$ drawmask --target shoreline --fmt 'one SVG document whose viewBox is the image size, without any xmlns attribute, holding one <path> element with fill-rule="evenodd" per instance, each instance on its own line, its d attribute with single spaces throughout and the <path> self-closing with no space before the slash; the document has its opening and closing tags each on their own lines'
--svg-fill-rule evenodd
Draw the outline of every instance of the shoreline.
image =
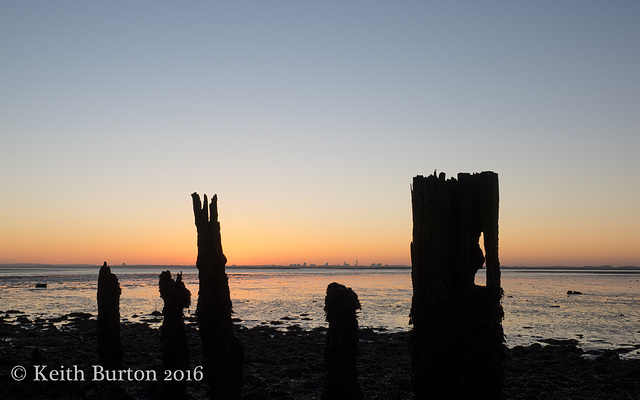
<svg viewBox="0 0 640 400">
<path fill-rule="evenodd" d="M 121 324 L 121 334 L 125 356 L 123 368 L 132 370 L 128 379 L 111 385 L 91 380 L 92 368 L 98 364 L 96 349 L 96 318 L 89 313 L 72 313 L 65 316 L 28 322 L 7 322 L 0 317 L 0 399 L 18 398 L 22 400 L 56 397 L 100 399 L 118 395 L 122 398 L 151 399 L 158 397 L 162 386 L 161 379 L 154 381 L 134 379 L 136 371 L 158 371 L 158 377 L 162 376 L 162 351 L 159 330 L 143 322 L 125 322 Z M 506 350 L 504 399 L 550 399 L 561 398 L 584 399 L 617 399 L 640 398 L 640 359 L 620 359 L 620 351 L 608 350 L 584 352 L 575 341 L 547 339 L 529 346 L 516 346 Z M 304 330 L 294 325 L 283 330 L 267 325 L 250 328 L 235 325 L 234 330 L 245 346 L 245 399 L 320 399 L 324 375 L 323 360 L 326 328 Z M 409 332 L 381 333 L 369 328 L 359 329 L 358 380 L 366 399 L 412 399 L 410 376 Z M 80 381 L 32 381 L 34 364 L 61 371 L 71 368 L 83 371 L 88 379 Z M 200 363 L 200 340 L 195 322 L 185 323 L 191 355 L 191 374 Z M 206 385 L 194 380 L 186 386 L 191 399 L 206 399 Z M 8 373 L 17 365 L 25 366 L 30 374 L 23 382 L 15 382 Z M 69 321 L 58 328 L 56 322 Z"/>
<path fill-rule="evenodd" d="M 412 266 L 401 264 L 394 265 L 386 264 L 354 265 L 332 264 L 328 265 L 322 264 L 315 264 L 305 265 L 301 264 L 279 265 L 272 264 L 256 265 L 238 265 L 232 264 L 225 267 L 228 272 L 243 270 L 262 270 L 267 271 L 271 270 L 316 271 L 402 271 L 411 270 Z M 501 265 L 500 270 L 508 271 L 512 270 L 530 272 L 555 272 L 560 273 L 564 272 L 603 273 L 633 273 L 640 274 L 640 266 L 632 265 L 620 265 L 616 266 L 608 265 L 593 266 L 589 265 L 577 266 L 573 265 L 531 266 Z M 6 274 L 2 276 L 13 276 L 12 272 L 30 275 L 29 270 L 50 273 L 55 273 L 59 271 L 70 273 L 81 271 L 88 274 L 98 272 L 100 266 L 92 264 L 61 264 L 17 263 L 1 263 L 0 270 Z M 197 267 L 193 265 L 155 264 L 123 264 L 110 266 L 114 271 L 127 271 L 124 273 L 152 273 L 168 269 L 185 270 L 197 273 Z M 484 265 L 481 270 L 487 270 Z"/>
</svg>

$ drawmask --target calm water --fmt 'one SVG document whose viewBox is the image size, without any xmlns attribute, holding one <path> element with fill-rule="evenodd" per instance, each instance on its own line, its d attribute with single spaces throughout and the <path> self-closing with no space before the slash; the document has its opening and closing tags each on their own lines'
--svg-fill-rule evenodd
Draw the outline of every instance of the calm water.
<svg viewBox="0 0 640 400">
<path fill-rule="evenodd" d="M 504 307 L 505 317 L 503 323 L 508 346 L 527 345 L 544 338 L 577 339 L 584 349 L 630 347 L 640 344 L 640 271 L 629 273 L 602 271 L 512 270 L 503 270 Z M 367 270 L 273 269 L 267 270 L 233 269 L 228 271 L 235 317 L 242 320 L 241 324 L 250 327 L 265 324 L 283 328 L 295 324 L 305 328 L 327 326 L 322 308 L 327 285 L 335 281 L 354 288 L 363 306 L 358 318 L 361 326 L 392 331 L 409 330 L 408 319 L 412 293 L 410 270 Z M 0 311 L 21 310 L 31 318 L 59 316 L 71 312 L 97 312 L 96 297 L 98 268 L 30 269 L 25 276 L 25 269 L 12 270 L 0 266 Z M 122 286 L 121 314 L 124 321 L 148 320 L 150 312 L 163 309 L 157 286 L 158 275 L 165 266 L 137 269 L 122 267 L 113 268 Z M 171 267 L 173 274 L 183 269 L 186 286 L 191 290 L 193 304 L 188 313 L 194 313 L 198 283 L 195 268 Z M 627 357 L 640 358 L 639 349 L 633 349 Z M 35 289 L 35 283 L 48 283 L 48 289 Z M 477 277 L 478 284 L 484 284 L 484 274 L 482 270 Z M 579 291 L 584 295 L 567 295 L 568 290 Z"/>
</svg>

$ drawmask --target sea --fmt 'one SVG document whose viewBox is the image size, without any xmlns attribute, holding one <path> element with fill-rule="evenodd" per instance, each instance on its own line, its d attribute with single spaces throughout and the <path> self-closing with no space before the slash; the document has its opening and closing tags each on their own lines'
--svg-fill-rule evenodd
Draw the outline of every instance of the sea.
<svg viewBox="0 0 640 400">
<path fill-rule="evenodd" d="M 503 326 L 508 347 L 529 345 L 550 339 L 564 340 L 572 339 L 585 350 L 619 349 L 623 358 L 640 358 L 640 269 L 606 268 L 520 268 L 502 268 L 503 307 L 504 311 Z M 358 313 L 359 325 L 384 333 L 410 330 L 409 317 L 412 289 L 410 268 L 337 268 L 237 267 L 227 267 L 235 321 L 249 328 L 264 325 L 285 329 L 294 325 L 309 329 L 328 326 L 323 309 L 325 293 L 328 283 L 337 282 L 352 288 L 358 295 L 362 308 Z M 0 315 L 8 322 L 53 318 L 75 312 L 97 314 L 96 294 L 99 266 L 27 265 L 0 265 Z M 184 281 L 192 296 L 192 304 L 185 314 L 193 317 L 198 291 L 198 275 L 194 266 L 114 266 L 111 271 L 118 276 L 121 287 L 120 310 L 122 323 L 146 323 L 159 328 L 161 319 L 152 315 L 156 311 L 161 311 L 163 304 L 158 291 L 159 273 L 169 269 L 173 275 L 182 272 Z M 484 284 L 484 269 L 476 275 L 476 284 Z M 62 330 L 66 321 L 56 322 Z M 46 288 L 36 288 L 36 284 L 46 284 Z"/>
</svg>

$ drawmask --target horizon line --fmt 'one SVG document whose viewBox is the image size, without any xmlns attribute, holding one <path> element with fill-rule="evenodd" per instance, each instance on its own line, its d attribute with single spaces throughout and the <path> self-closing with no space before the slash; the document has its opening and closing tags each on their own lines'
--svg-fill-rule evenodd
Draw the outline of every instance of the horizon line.
<svg viewBox="0 0 640 400">
<path fill-rule="evenodd" d="M 372 268 L 409 269 L 413 266 L 404 264 L 389 264 L 374 263 L 367 265 L 333 264 L 291 264 L 287 265 L 281 264 L 234 264 L 226 265 L 225 268 L 261 268 L 265 269 L 269 268 L 290 269 L 315 269 L 330 268 L 335 269 L 339 268 L 346 269 L 368 269 Z M 624 265 L 614 266 L 606 264 L 606 265 L 533 265 L 529 266 L 525 265 L 501 265 L 500 269 L 640 269 L 640 265 Z M 0 267 L 42 267 L 46 266 L 55 267 L 94 267 L 98 268 L 102 265 L 90 263 L 0 263 Z M 197 268 L 196 264 L 130 264 L 123 263 L 119 264 L 108 264 L 111 268 L 134 267 L 176 267 Z M 487 268 L 484 265 L 480 270 Z"/>
</svg>

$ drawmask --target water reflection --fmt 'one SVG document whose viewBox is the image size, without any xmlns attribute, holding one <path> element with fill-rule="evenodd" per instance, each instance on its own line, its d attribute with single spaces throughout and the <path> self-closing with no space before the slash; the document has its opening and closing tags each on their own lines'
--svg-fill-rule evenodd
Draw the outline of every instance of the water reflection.
<svg viewBox="0 0 640 400">
<path fill-rule="evenodd" d="M 520 270 L 503 270 L 502 283 L 505 293 L 502 304 L 506 315 L 503 324 L 509 346 L 527 345 L 541 338 L 578 339 L 584 348 L 607 348 L 640 344 L 640 274 L 559 273 L 555 271 L 527 272 Z M 383 328 L 393 331 L 410 329 L 408 322 L 412 291 L 410 270 L 373 271 L 299 270 L 241 271 L 235 270 L 229 274 L 229 282 L 235 315 L 247 327 L 265 324 L 283 328 L 295 324 L 307 329 L 326 325 L 322 308 L 327 284 L 336 281 L 354 289 L 363 305 L 358 318 L 362 327 Z M 30 319 L 58 317 L 73 312 L 97 313 L 96 299 L 97 273 L 92 275 L 6 276 L 0 277 L 0 297 L 2 301 L 2 311 L 19 310 Z M 154 320 L 150 315 L 154 311 L 161 311 L 163 304 L 158 291 L 158 276 L 163 267 L 158 267 L 158 273 L 139 274 L 125 273 L 117 274 L 122 288 L 121 315 L 124 321 Z M 186 285 L 196 299 L 198 289 L 197 273 L 190 272 L 183 276 Z M 484 271 L 479 271 L 476 281 L 484 285 Z M 48 283 L 47 289 L 35 289 L 35 283 Z M 566 295 L 569 290 L 583 292 L 585 295 Z M 15 321 L 18 315 L 11 314 L 4 320 Z M 187 313 L 196 312 L 194 306 Z M 637 350 L 631 354 L 640 357 Z"/>
</svg>

